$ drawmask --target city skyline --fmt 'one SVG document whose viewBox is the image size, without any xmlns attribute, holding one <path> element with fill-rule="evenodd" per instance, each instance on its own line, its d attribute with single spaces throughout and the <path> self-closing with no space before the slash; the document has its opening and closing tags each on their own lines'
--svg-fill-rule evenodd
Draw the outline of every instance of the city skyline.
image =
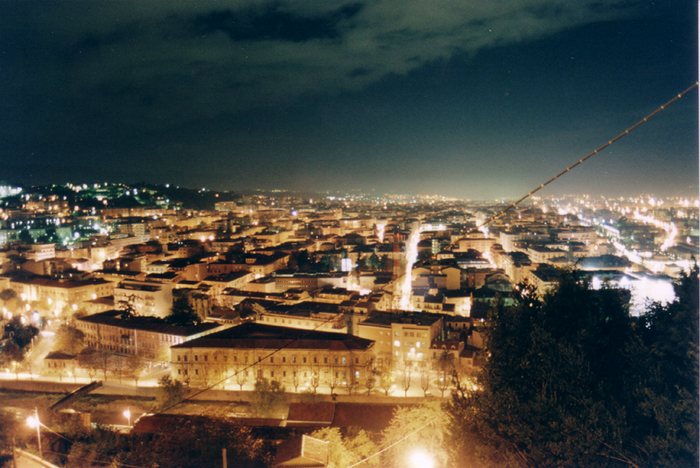
<svg viewBox="0 0 700 468">
<path fill-rule="evenodd" d="M 0 80 L 1 179 L 24 184 L 60 183 L 67 180 L 149 182 L 236 191 L 273 188 L 320 191 L 376 190 L 382 193 L 434 193 L 457 198 L 485 199 L 518 197 L 696 81 L 696 10 L 691 2 L 681 7 L 619 0 L 608 4 L 531 1 L 527 3 L 453 5 L 441 11 L 416 1 L 403 8 L 391 3 L 239 3 L 227 9 L 213 2 L 175 6 L 158 2 L 143 4 L 7 4 L 0 25 L 0 65 L 7 71 Z M 567 193 L 683 195 L 697 191 L 697 94 L 692 93 L 634 134 L 541 194 Z"/>
</svg>

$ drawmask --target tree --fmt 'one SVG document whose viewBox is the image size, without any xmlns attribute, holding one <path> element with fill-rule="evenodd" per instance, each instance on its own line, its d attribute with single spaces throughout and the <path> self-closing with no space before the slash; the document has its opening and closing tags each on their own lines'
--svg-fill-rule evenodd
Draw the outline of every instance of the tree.
<svg viewBox="0 0 700 468">
<path fill-rule="evenodd" d="M 15 343 L 9 340 L 3 344 L 1 349 L 2 353 L 1 355 L 4 362 L 12 362 L 15 369 L 12 369 L 18 372 L 19 367 L 18 364 L 23 358 L 23 353 L 19 346 Z"/>
<path fill-rule="evenodd" d="M 20 426 L 15 415 L 10 410 L 0 409 L 0 466 L 6 466 L 4 462 L 8 462 L 7 466 L 12 466 L 9 462 L 12 458 L 13 440 L 19 432 Z"/>
<path fill-rule="evenodd" d="M 365 431 L 361 430 L 354 433 L 349 433 L 344 437 L 338 428 L 332 427 L 317 430 L 311 433 L 310 436 L 328 442 L 328 468 L 343 468 L 349 466 L 362 460 L 376 451 L 378 449 L 376 445 Z M 363 466 L 378 466 L 379 459 L 371 459 L 363 463 Z"/>
<path fill-rule="evenodd" d="M 683 274 L 675 286 L 676 300 L 665 306 L 654 304 L 648 312 L 640 317 L 637 329 L 640 336 L 640 352 L 636 358 L 640 377 L 634 389 L 637 405 L 634 412 L 635 427 L 630 436 L 644 448 L 645 462 L 651 465 L 682 466 L 698 466 L 698 320 L 698 269 L 697 264 L 689 273 Z"/>
<path fill-rule="evenodd" d="M 383 254 L 381 258 L 381 270 L 385 272 L 391 272 L 393 269 L 393 264 L 394 264 L 393 260 L 391 260 L 387 254 Z"/>
<path fill-rule="evenodd" d="M 438 356 L 436 366 L 438 373 L 438 387 L 441 392 L 441 396 L 444 397 L 444 393 L 449 387 L 452 379 L 451 377 L 455 371 L 454 362 L 454 357 L 451 353 L 444 351 Z"/>
<path fill-rule="evenodd" d="M 411 363 L 405 363 L 404 366 L 402 376 L 402 381 L 404 392 L 404 396 L 406 397 L 411 385 L 412 373 Z"/>
<path fill-rule="evenodd" d="M 399 407 L 395 411 L 391 422 L 382 435 L 382 447 L 392 447 L 382 456 L 382 464 L 388 466 L 406 466 L 406 455 L 414 448 L 420 448 L 430 453 L 437 461 L 436 466 L 466 466 L 462 463 L 449 464 L 448 460 L 449 454 L 446 449 L 448 445 L 447 441 L 450 434 L 449 417 L 439 400 L 431 400 L 417 406 Z"/>
<path fill-rule="evenodd" d="M 133 355 L 129 355 L 126 360 L 126 368 L 128 372 L 134 380 L 134 385 L 138 387 L 138 382 L 142 372 L 145 367 L 145 363 L 139 356 Z"/>
<path fill-rule="evenodd" d="M 159 385 L 156 400 L 160 409 L 166 408 L 180 401 L 185 397 L 186 391 L 186 387 L 182 382 L 172 379 L 168 374 L 159 379 Z"/>
<path fill-rule="evenodd" d="M 19 305 L 19 298 L 17 294 L 13 289 L 7 288 L 0 291 L 0 300 L 2 301 L 2 305 L 10 311 L 16 311 Z"/>
<path fill-rule="evenodd" d="M 367 267 L 373 271 L 376 271 L 380 269 L 382 265 L 382 263 L 380 259 L 377 255 L 376 253 L 372 253 L 366 261 L 366 263 Z"/>
<path fill-rule="evenodd" d="M 5 303 L 13 299 L 17 298 L 17 294 L 15 290 L 8 288 L 1 290 L 0 293 L 0 300 L 2 300 L 4 304 Z"/>
<path fill-rule="evenodd" d="M 697 466 L 697 366 L 697 283 L 697 268 L 683 278 L 677 288 L 678 299 L 667 306 L 655 305 L 640 318 L 630 317 L 628 309 L 629 294 L 609 288 L 595 291 L 574 272 L 563 274 L 557 287 L 540 301 L 531 286 L 520 285 L 514 307 L 505 307 L 501 304 L 492 311 L 486 331 L 488 359 L 479 379 L 479 388 L 470 388 L 460 384 L 454 393 L 450 413 L 453 417 L 454 431 L 468 436 L 453 439 L 453 445 L 466 463 L 483 462 L 486 453 L 490 464 L 565 465 L 608 465 L 612 464 L 686 466 Z"/>
<path fill-rule="evenodd" d="M 105 350 L 99 349 L 95 351 L 93 356 L 94 362 L 98 369 L 102 371 L 103 380 L 107 380 L 107 374 L 110 369 L 110 364 L 111 354 Z"/>
<path fill-rule="evenodd" d="M 187 297 L 183 296 L 175 300 L 173 304 L 171 314 L 164 319 L 172 325 L 185 326 L 191 326 L 199 324 L 201 322 L 201 318 L 197 314 L 191 306 Z"/>
<path fill-rule="evenodd" d="M 247 383 L 248 377 L 248 371 L 245 369 L 240 369 L 236 371 L 236 381 L 241 391 L 243 390 L 243 386 Z"/>
<path fill-rule="evenodd" d="M 55 337 L 55 344 L 54 346 L 55 350 L 61 351 L 70 354 L 78 354 L 84 349 L 85 345 L 84 341 L 85 337 L 83 332 L 74 327 L 67 324 L 62 324 L 57 331 Z"/>
<path fill-rule="evenodd" d="M 390 391 L 393 384 L 393 380 L 392 369 L 388 366 L 385 365 L 380 369 L 379 374 L 379 388 L 384 392 L 385 396 L 389 396 Z"/>
<path fill-rule="evenodd" d="M 328 383 L 331 394 L 332 396 L 334 392 L 334 389 L 338 386 L 339 380 L 337 374 L 337 367 L 332 365 L 330 369 L 330 371 Z"/>
<path fill-rule="evenodd" d="M 310 382 L 309 384 L 312 390 L 312 393 L 315 394 L 317 393 L 317 389 L 320 384 L 320 374 L 318 370 L 314 369 L 315 370 L 312 370 Z"/>
<path fill-rule="evenodd" d="M 367 395 L 370 395 L 372 390 L 375 386 L 376 382 L 377 370 L 373 368 L 372 368 L 368 370 L 368 374 L 365 381 L 365 386 L 367 389 Z"/>
<path fill-rule="evenodd" d="M 280 416 L 284 409 L 286 402 L 284 388 L 278 380 L 270 380 L 263 378 L 259 378 L 255 384 L 255 389 L 251 399 L 251 406 L 253 413 L 261 417 L 271 417 Z"/>
<path fill-rule="evenodd" d="M 104 350 L 87 348 L 78 355 L 78 359 L 80 366 L 86 369 L 90 378 L 94 378 L 101 371 L 103 380 L 107 380 L 107 374 L 113 367 L 117 367 L 110 353 Z"/>
<path fill-rule="evenodd" d="M 299 392 L 298 391 L 298 388 L 301 382 L 301 378 L 299 368 L 298 366 L 293 366 L 292 369 L 292 384 L 294 388 L 295 393 Z"/>
<path fill-rule="evenodd" d="M 123 434 L 100 428 L 95 429 L 78 437 L 71 434 L 71 438 L 75 441 L 64 459 L 60 461 L 61 465 L 70 466 L 161 466 L 174 467 L 219 466 L 221 462 L 221 448 L 227 448 L 227 465 L 246 468 L 270 465 L 273 447 L 262 439 L 255 436 L 250 428 L 237 426 L 225 420 L 209 417 L 176 417 L 166 430 L 149 434 L 137 433 Z"/>
<path fill-rule="evenodd" d="M 425 368 L 424 367 L 421 371 L 421 389 L 423 390 L 424 396 L 425 397 L 427 397 L 430 386 L 430 373 L 429 369 Z"/>
<path fill-rule="evenodd" d="M 348 377 L 344 382 L 344 386 L 349 395 L 352 395 L 354 391 L 358 384 L 357 380 L 355 378 L 354 373 L 350 373 Z"/>
<path fill-rule="evenodd" d="M 15 317 L 5 324 L 3 331 L 2 340 L 5 342 L 0 350 L 5 360 L 21 361 L 23 359 L 27 349 L 39 332 L 39 329 L 32 325 L 23 325 L 19 317 Z"/>
<path fill-rule="evenodd" d="M 23 229 L 19 232 L 18 236 L 18 240 L 23 244 L 32 244 L 34 243 L 34 239 L 29 230 L 27 229 Z"/>
</svg>

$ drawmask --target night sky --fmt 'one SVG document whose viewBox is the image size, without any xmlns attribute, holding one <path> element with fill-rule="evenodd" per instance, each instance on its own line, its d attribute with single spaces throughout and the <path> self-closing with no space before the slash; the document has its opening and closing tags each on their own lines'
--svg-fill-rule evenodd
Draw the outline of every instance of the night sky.
<svg viewBox="0 0 700 468">
<path fill-rule="evenodd" d="M 695 1 L 503 0 L 438 1 L 398 0 L 339 2 L 325 0 L 230 2 L 116 1 L 0 2 L 0 179 L 20 183 L 116 181 L 173 183 L 222 189 L 374 190 L 378 193 L 432 193 L 480 199 L 519 196 L 697 80 L 697 17 Z M 546 194 L 588 192 L 594 194 L 695 194 L 698 189 L 698 95 L 697 90 L 647 125 L 542 193 Z"/>
</svg>

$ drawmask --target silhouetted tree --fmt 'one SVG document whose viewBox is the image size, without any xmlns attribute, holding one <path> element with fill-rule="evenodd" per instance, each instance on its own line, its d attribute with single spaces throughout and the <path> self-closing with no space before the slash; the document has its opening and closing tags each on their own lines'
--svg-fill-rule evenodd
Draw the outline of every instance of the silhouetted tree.
<svg viewBox="0 0 700 468">
<path fill-rule="evenodd" d="M 514 307 L 497 306 L 492 312 L 486 329 L 488 360 L 480 376 L 477 391 L 461 384 L 454 393 L 451 408 L 456 436 L 453 446 L 460 450 L 460 459 L 467 464 L 483 463 L 487 453 L 489 464 L 570 465 L 697 466 L 698 417 L 697 354 L 698 275 L 696 267 L 689 275 L 684 275 L 676 288 L 678 299 L 666 306 L 654 305 L 638 319 L 629 315 L 629 296 L 622 291 L 608 288 L 595 291 L 575 272 L 564 273 L 557 287 L 540 301 L 531 286 L 520 285 Z"/>
<path fill-rule="evenodd" d="M 194 310 L 190 304 L 188 298 L 183 296 L 175 300 L 172 307 L 171 314 L 165 318 L 168 323 L 181 326 L 190 326 L 199 324 L 202 320 Z"/>
</svg>

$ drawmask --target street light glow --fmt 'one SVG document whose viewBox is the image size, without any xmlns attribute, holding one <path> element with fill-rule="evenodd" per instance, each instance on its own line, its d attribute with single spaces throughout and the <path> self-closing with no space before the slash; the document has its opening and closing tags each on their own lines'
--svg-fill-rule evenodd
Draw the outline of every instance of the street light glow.
<svg viewBox="0 0 700 468">
<path fill-rule="evenodd" d="M 129 426 L 131 426 L 131 418 L 132 414 L 130 410 L 130 408 L 128 408 L 124 410 L 122 414 L 127 419 L 128 425 Z"/>
<path fill-rule="evenodd" d="M 410 468 L 433 468 L 435 465 L 435 460 L 429 452 L 422 448 L 417 448 L 410 451 L 408 459 Z"/>
<path fill-rule="evenodd" d="M 27 417 L 26 422 L 27 426 L 31 428 L 31 429 L 35 429 L 39 426 L 40 422 L 36 416 L 31 416 Z"/>
</svg>

